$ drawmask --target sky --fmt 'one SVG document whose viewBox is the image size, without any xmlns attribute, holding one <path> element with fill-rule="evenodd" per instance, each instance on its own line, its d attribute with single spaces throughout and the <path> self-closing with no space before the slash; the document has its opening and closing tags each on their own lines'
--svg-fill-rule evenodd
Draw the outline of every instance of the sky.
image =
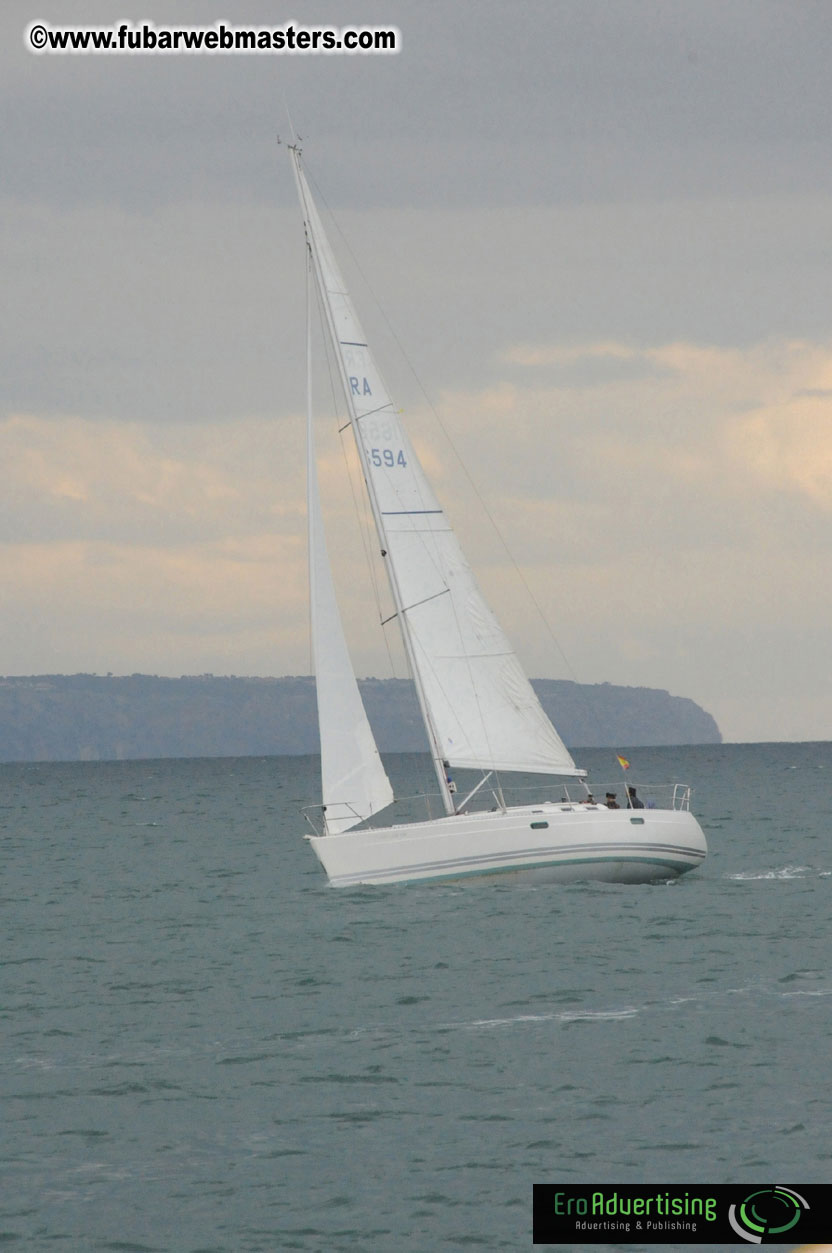
<svg viewBox="0 0 832 1253">
<path fill-rule="evenodd" d="M 182 2 L 136 8 L 76 0 L 5 0 L 0 17 L 0 244 L 3 279 L 0 406 L 0 673 L 310 674 L 305 545 L 303 236 L 287 152 L 275 140 L 302 135 L 305 165 L 386 380 L 491 603 L 531 676 L 663 688 L 701 703 L 731 742 L 832 739 L 832 683 L 829 672 L 832 529 L 832 8 L 823 0 L 517 0 L 374 0 Z M 33 55 L 24 40 L 30 22 L 105 26 L 115 21 L 200 25 L 223 19 L 242 25 L 395 25 L 401 36 L 396 55 Z M 401 650 L 379 629 L 355 518 L 356 469 L 323 371 L 316 385 L 323 493 L 346 625 L 359 675 L 402 675 Z"/>
</svg>

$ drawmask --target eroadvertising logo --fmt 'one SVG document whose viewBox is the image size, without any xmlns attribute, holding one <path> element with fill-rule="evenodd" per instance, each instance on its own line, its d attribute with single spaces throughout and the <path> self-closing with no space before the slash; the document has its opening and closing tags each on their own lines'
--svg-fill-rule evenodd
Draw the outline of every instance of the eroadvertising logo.
<svg viewBox="0 0 832 1253">
<path fill-rule="evenodd" d="M 536 1184 L 533 1189 L 534 1243 L 543 1245 L 608 1243 L 743 1244 L 812 1242 L 824 1240 L 829 1229 L 832 1191 L 825 1185 L 804 1185 L 798 1190 L 780 1185 L 578 1185 Z"/>
<path fill-rule="evenodd" d="M 810 1209 L 808 1202 L 802 1195 L 788 1188 L 779 1186 L 755 1191 L 738 1206 L 732 1204 L 729 1208 L 728 1217 L 732 1228 L 743 1240 L 754 1243 L 762 1243 L 764 1239 L 786 1234 L 796 1227 L 804 1212 Z"/>
</svg>

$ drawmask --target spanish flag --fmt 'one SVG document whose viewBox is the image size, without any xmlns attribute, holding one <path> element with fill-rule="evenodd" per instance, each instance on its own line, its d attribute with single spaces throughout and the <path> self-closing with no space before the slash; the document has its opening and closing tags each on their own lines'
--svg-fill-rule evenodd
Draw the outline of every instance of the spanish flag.
<svg viewBox="0 0 832 1253">
<path fill-rule="evenodd" d="M 627 759 L 617 754 L 617 759 L 622 769 L 625 770 L 629 769 L 630 763 Z"/>
</svg>

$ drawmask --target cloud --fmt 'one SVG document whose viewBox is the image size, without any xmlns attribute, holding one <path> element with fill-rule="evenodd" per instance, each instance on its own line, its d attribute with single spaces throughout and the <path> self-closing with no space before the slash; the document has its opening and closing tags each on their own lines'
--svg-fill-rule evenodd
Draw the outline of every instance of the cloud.
<svg viewBox="0 0 832 1253">
<path fill-rule="evenodd" d="M 640 348 L 602 340 L 576 345 L 521 345 L 502 354 L 508 377 L 484 388 L 443 392 L 437 416 L 423 406 L 407 416 L 415 444 L 499 615 L 531 673 L 668 687 L 728 716 L 727 735 L 749 735 L 739 710 L 744 699 L 766 719 L 803 681 L 778 650 L 832 613 L 826 566 L 830 532 L 832 344 L 797 341 L 768 342 L 742 350 L 679 341 Z M 6 670 L 292 673 L 308 671 L 302 419 L 153 423 L 17 414 L 0 425 L 0 451 L 6 474 L 6 543 L 0 551 L 0 572 L 10 605 Z M 391 608 L 377 568 L 378 604 L 367 566 L 378 559 L 350 436 L 331 419 L 319 423 L 320 482 L 346 625 L 360 673 L 402 673 L 395 628 L 387 628 L 393 661 L 374 623 Z M 591 368 L 610 359 L 643 361 L 652 368 L 631 377 L 593 379 Z M 562 374 L 580 360 L 590 365 L 590 377 L 580 384 Z M 765 703 L 741 694 L 765 675 Z M 568 665 L 526 594 L 528 589 L 554 632 Z M 754 636 L 753 663 L 737 645 Z M 363 539 L 355 529 L 355 501 L 364 520 Z"/>
<path fill-rule="evenodd" d="M 710 0 L 655 16 L 631 0 L 595 11 L 531 0 L 508 26 L 498 0 L 461 0 L 444 15 L 441 41 L 431 6 L 361 0 L 349 20 L 396 23 L 404 35 L 397 58 L 39 57 L 27 53 L 21 34 L 32 12 L 12 0 L 0 54 L 0 96 L 13 123 L 1 133 L 0 259 L 5 282 L 0 368 L 4 383 L 2 553 L 8 669 L 308 669 L 303 584 L 303 245 L 291 174 L 274 141 L 284 94 L 307 144 L 305 156 L 385 312 L 376 313 L 334 229 L 332 239 L 395 398 L 492 597 L 533 672 L 564 673 L 522 607 L 514 572 L 487 515 L 499 524 L 581 678 L 665 685 L 727 712 L 727 734 L 768 734 L 820 727 L 813 699 L 825 667 L 828 624 L 830 334 L 828 236 L 832 88 L 821 8 L 809 6 L 799 23 L 778 6 Z M 386 649 L 369 641 L 364 553 L 378 545 L 347 540 L 353 505 L 337 440 L 328 447 L 322 422 L 322 480 L 333 552 L 360 671 L 386 673 Z M 110 24 L 112 8 L 102 0 L 77 0 L 72 21 Z M 240 0 L 235 22 L 272 23 L 266 0 Z M 413 381 L 410 360 L 439 402 L 439 429 Z M 205 22 L 196 0 L 179 0 L 172 23 Z M 44 0 L 43 20 L 66 21 L 61 0 Z M 388 316 L 408 357 L 389 353 Z"/>
<path fill-rule="evenodd" d="M 24 542 L 36 539 L 63 538 L 106 539 L 143 544 L 154 538 L 169 545 L 189 539 L 243 534 L 261 529 L 280 530 L 288 513 L 298 514 L 297 487 L 302 481 L 299 426 L 253 419 L 233 423 L 171 424 L 14 415 L 0 423 L 0 455 L 8 478 L 3 508 L 7 513 L 5 532 Z M 291 486 L 292 504 L 287 504 L 286 493 Z"/>
<path fill-rule="evenodd" d="M 90 204 L 47 208 L 7 199 L 0 201 L 0 249 L 9 300 L 0 358 L 4 375 L 4 410 L 146 420 L 200 421 L 274 412 L 283 388 L 291 391 L 290 411 L 301 399 L 285 369 L 286 360 L 303 353 L 303 326 L 286 291 L 303 292 L 303 266 L 298 215 L 222 203 L 203 208 L 190 203 L 162 206 L 152 214 L 110 205 Z"/>
<path fill-rule="evenodd" d="M 144 208 L 172 197 L 214 200 L 240 189 L 245 199 L 271 200 L 274 131 L 283 125 L 276 81 L 290 99 L 297 124 L 353 203 L 520 203 L 531 193 L 536 202 L 665 197 L 678 191 L 789 189 L 830 184 L 826 152 L 830 96 L 824 6 L 803 6 L 799 23 L 778 5 L 700 0 L 696 6 L 662 6 L 661 16 L 633 0 L 591 8 L 526 0 L 516 21 L 507 23 L 500 0 L 463 0 L 443 7 L 440 29 L 434 6 L 360 0 L 347 20 L 399 25 L 403 48 L 395 58 L 301 57 L 32 57 L 23 47 L 22 30 L 31 18 L 30 6 L 9 1 L 0 89 L 16 123 L 2 136 L 4 173 L 32 197 L 65 203 L 94 196 Z M 274 24 L 274 7 L 261 0 L 236 4 L 233 22 Z M 72 21 L 111 24 L 111 5 L 75 0 Z M 212 20 L 203 6 L 177 1 L 166 20 L 184 25 Z M 66 20 L 66 5 L 45 0 L 38 16 L 56 23 Z"/>
<path fill-rule="evenodd" d="M 744 457 L 761 486 L 769 492 L 793 491 L 823 512 L 832 514 L 832 390 L 821 388 L 800 391 L 776 405 L 763 406 L 740 423 L 732 435 L 732 445 L 738 457 Z"/>
<path fill-rule="evenodd" d="M 648 355 L 635 348 L 615 342 L 602 342 L 574 345 L 514 345 L 507 349 L 503 355 L 504 361 L 523 366 L 562 366 L 580 362 L 606 360 L 626 361 L 637 360 Z"/>
<path fill-rule="evenodd" d="M 794 654 L 794 637 L 809 640 L 832 613 L 832 593 L 827 573 L 832 479 L 832 399 L 826 394 L 832 368 L 832 342 L 771 341 L 741 349 L 682 341 L 641 347 L 602 340 L 576 344 L 524 344 L 507 349 L 502 357 L 514 380 L 480 391 L 445 393 L 441 405 L 457 447 L 465 448 L 477 486 L 579 677 L 668 687 L 694 696 L 721 717 L 727 736 L 754 738 L 754 717 L 763 737 L 791 735 L 801 716 L 792 710 L 806 682 Z M 460 506 L 463 478 L 450 457 L 444 459 L 438 487 L 481 570 L 488 591 L 533 673 L 553 673 L 560 661 L 545 633 L 535 638 L 519 578 L 488 525 L 472 526 L 474 504 Z M 641 373 L 612 379 L 603 371 L 608 360 L 645 363 Z M 820 735 L 822 702 L 806 696 L 806 719 Z M 575 383 L 575 363 L 586 365 L 587 376 Z"/>
<path fill-rule="evenodd" d="M 505 361 L 525 367 L 548 367 L 552 380 L 548 388 L 524 391 L 538 409 L 546 405 L 554 412 L 573 406 L 580 440 L 591 450 L 598 472 L 611 463 L 633 469 L 646 467 L 678 481 L 689 480 L 706 472 L 718 483 L 729 473 L 734 487 L 775 492 L 797 490 L 822 507 L 830 507 L 832 457 L 832 344 L 801 341 L 768 342 L 745 349 L 677 342 L 645 348 L 610 342 L 563 346 L 517 345 L 505 352 Z M 632 379 L 620 378 L 610 383 L 602 369 L 577 389 L 562 370 L 581 362 L 591 370 L 609 361 L 641 362 L 654 369 Z M 608 413 L 627 414 L 627 422 L 601 422 L 602 406 Z M 649 429 L 650 442 L 641 443 L 638 437 Z"/>
<path fill-rule="evenodd" d="M 259 419 L 230 424 L 143 424 L 72 418 L 60 419 L 18 415 L 0 424 L 0 452 L 6 480 L 0 572 L 7 595 L 6 671 L 108 670 L 186 673 L 196 668 L 238 671 L 283 669 L 288 660 L 305 670 L 305 559 L 300 434 Z"/>
</svg>

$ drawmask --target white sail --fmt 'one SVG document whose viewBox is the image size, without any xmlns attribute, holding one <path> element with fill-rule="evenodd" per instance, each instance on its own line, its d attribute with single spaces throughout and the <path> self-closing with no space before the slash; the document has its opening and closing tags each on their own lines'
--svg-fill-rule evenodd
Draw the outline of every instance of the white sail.
<svg viewBox="0 0 832 1253">
<path fill-rule="evenodd" d="M 396 605 L 400 617 L 434 752 L 456 767 L 574 775 L 581 773 L 543 710 L 509 642 L 483 598 L 448 520 L 429 484 L 378 371 L 327 240 L 295 150 L 295 167 L 307 230 L 330 329 L 338 354 L 351 418 Z"/>
<path fill-rule="evenodd" d="M 332 835 L 347 830 L 389 805 L 394 799 L 363 705 L 348 652 L 331 573 L 322 516 L 314 442 L 310 381 L 308 377 L 307 446 L 307 497 L 311 626 L 321 746 L 322 795 L 326 831 Z M 307 350 L 309 354 L 309 330 L 307 326 Z"/>
</svg>

